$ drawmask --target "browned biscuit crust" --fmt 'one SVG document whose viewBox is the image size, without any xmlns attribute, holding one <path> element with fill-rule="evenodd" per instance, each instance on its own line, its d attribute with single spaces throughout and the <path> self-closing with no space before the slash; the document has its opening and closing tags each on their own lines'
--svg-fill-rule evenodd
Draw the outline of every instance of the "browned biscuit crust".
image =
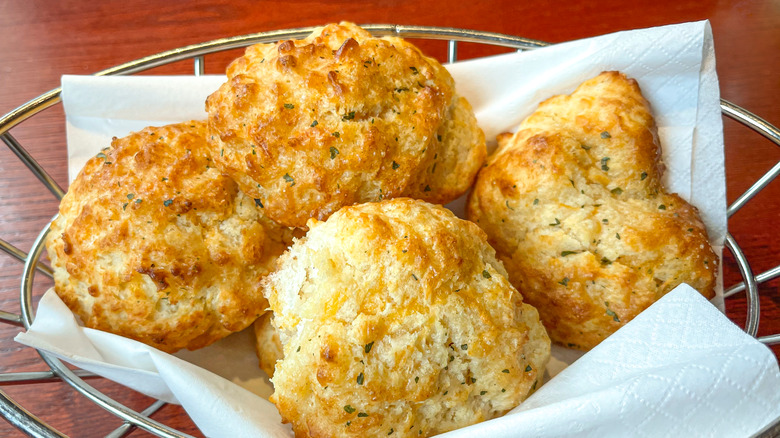
<svg viewBox="0 0 780 438">
<path fill-rule="evenodd" d="M 502 415 L 525 399 L 540 383 L 550 352 L 550 342 L 534 308 L 526 304 L 507 279 L 505 271 L 483 233 L 475 224 L 457 218 L 449 211 L 422 201 L 400 198 L 342 208 L 325 222 L 310 221 L 310 231 L 280 258 L 279 269 L 264 280 L 264 286 L 284 348 L 284 358 L 276 364 L 272 400 L 298 437 L 395 435 L 405 437 L 430 436 Z"/>
<path fill-rule="evenodd" d="M 156 128 L 151 127 L 113 141 L 111 145 L 89 161 L 72 184 L 60 205 L 59 215 L 52 225 L 46 244 L 55 274 L 55 289 L 64 302 L 90 327 L 126 336 L 168 352 L 200 348 L 247 326 L 266 310 L 267 303 L 259 289 L 259 281 L 290 242 L 289 232 L 263 216 L 253 200 L 239 191 L 236 184 L 217 169 L 206 153 L 204 122 L 189 122 Z"/>
<path fill-rule="evenodd" d="M 528 302 L 537 307 L 553 341 L 583 350 L 593 347 L 677 285 L 687 283 L 709 298 L 713 297 L 718 261 L 709 244 L 706 230 L 695 208 L 676 195 L 665 192 L 659 181 L 663 170 L 655 125 L 648 102 L 644 99 L 636 82 L 617 72 L 606 72 L 585 82 L 571 96 L 556 96 L 540 104 L 539 109 L 521 124 L 516 134 L 499 138 L 500 145 L 480 174 L 468 204 L 468 217 L 484 229 L 508 271 L 511 280 Z"/>
<path fill-rule="evenodd" d="M 310 217 L 323 220 L 342 206 L 402 196 L 412 196 L 438 203 L 445 203 L 458 197 L 470 187 L 486 155 L 484 139 L 468 102 L 456 94 L 452 77 L 438 62 L 425 56 L 413 45 L 398 38 L 375 38 L 351 22 L 325 26 L 303 40 L 253 45 L 227 68 L 228 81 L 207 99 L 212 158 L 221 169 L 237 181 L 241 189 L 264 204 L 268 216 L 283 225 L 302 227 Z"/>
</svg>

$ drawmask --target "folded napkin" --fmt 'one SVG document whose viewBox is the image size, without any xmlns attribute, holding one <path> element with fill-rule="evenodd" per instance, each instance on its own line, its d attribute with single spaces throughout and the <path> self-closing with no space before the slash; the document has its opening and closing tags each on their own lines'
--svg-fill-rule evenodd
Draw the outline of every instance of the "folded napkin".
<svg viewBox="0 0 780 438">
<path fill-rule="evenodd" d="M 686 286 L 679 287 L 584 357 L 565 349 L 555 349 L 549 373 L 555 376 L 511 414 L 449 434 L 500 436 L 679 435 L 744 435 L 756 431 L 780 414 L 780 378 L 776 360 L 769 349 L 744 334 L 707 301 Z M 447 66 L 454 76 L 459 92 L 469 99 L 489 140 L 499 133 L 512 130 L 543 100 L 555 94 L 570 93 L 579 83 L 605 70 L 619 70 L 636 79 L 654 109 L 667 168 L 664 184 L 700 209 L 713 245 L 720 254 L 726 231 L 726 197 L 721 114 L 711 31 L 706 21 L 612 34 L 531 51 L 462 62 Z M 276 410 L 265 398 L 272 392 L 268 381 L 257 368 L 250 332 L 238 333 L 199 351 L 169 355 L 134 341 L 81 327 L 52 290 L 42 298 L 33 327 L 15 339 L 24 344 L 48 351 L 72 363 L 157 398 L 182 405 L 205 434 L 212 437 L 261 436 L 292 436 L 289 427 L 281 425 Z M 64 76 L 62 98 L 66 110 L 70 176 L 72 180 L 87 159 L 109 144 L 111 139 L 148 126 L 205 118 L 204 99 L 225 80 L 220 76 L 188 77 L 100 77 Z M 447 206 L 462 215 L 462 200 Z"/>
</svg>

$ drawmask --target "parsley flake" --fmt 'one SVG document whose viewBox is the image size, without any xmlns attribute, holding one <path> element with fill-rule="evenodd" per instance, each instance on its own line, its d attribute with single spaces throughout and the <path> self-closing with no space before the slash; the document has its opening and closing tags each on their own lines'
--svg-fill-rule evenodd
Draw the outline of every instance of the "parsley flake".
<svg viewBox="0 0 780 438">
<path fill-rule="evenodd" d="M 431 189 L 429 185 L 426 185 L 424 189 L 425 192 L 427 192 L 431 191 Z"/>
<path fill-rule="evenodd" d="M 255 204 L 261 208 L 264 208 L 264 206 L 261 201 L 260 199 L 254 199 Z"/>
<path fill-rule="evenodd" d="M 316 127 L 318 125 L 318 121 L 316 120 L 315 120 L 311 123 L 310 127 Z"/>
<path fill-rule="evenodd" d="M 533 204 L 534 205 L 538 205 L 539 203 L 539 199 L 534 199 Z"/>
<path fill-rule="evenodd" d="M 357 416 L 360 417 L 368 417 L 368 414 L 364 412 L 359 412 Z"/>
<path fill-rule="evenodd" d="M 665 210 L 666 208 L 666 206 L 662 204 L 658 206 L 658 209 L 661 210 Z"/>
<path fill-rule="evenodd" d="M 606 139 L 611 138 L 611 136 L 609 132 L 605 131 L 602 131 L 600 135 L 602 139 Z"/>
<path fill-rule="evenodd" d="M 356 382 L 357 380 L 357 384 L 362 385 L 363 385 L 364 381 L 364 374 L 361 372 L 357 377 Z"/>
<path fill-rule="evenodd" d="M 370 352 L 374 344 L 374 341 L 371 341 L 373 342 L 367 344 L 364 346 L 364 350 L 366 354 Z"/>
<path fill-rule="evenodd" d="M 607 167 L 607 162 L 611 159 L 608 157 L 603 157 L 601 160 L 601 169 L 604 171 L 608 171 L 609 169 L 608 165 Z"/>
<path fill-rule="evenodd" d="M 557 226 L 561 224 L 560 220 L 557 218 L 555 218 L 555 223 L 552 223 L 548 225 L 550 226 Z"/>
<path fill-rule="evenodd" d="M 173 202 L 172 198 L 167 200 L 166 199 L 163 203 L 165 207 L 169 207 Z"/>
<path fill-rule="evenodd" d="M 642 180 L 646 179 L 647 175 L 647 173 L 646 172 L 642 172 L 640 176 L 640 180 Z"/>
<path fill-rule="evenodd" d="M 342 117 L 342 121 L 345 121 L 354 119 L 355 115 L 355 111 L 352 111 L 346 114 Z"/>
<path fill-rule="evenodd" d="M 344 408 L 345 411 L 350 414 L 355 412 L 356 409 L 352 407 L 349 405 L 345 405 Z"/>
<path fill-rule="evenodd" d="M 340 153 L 338 149 L 335 147 L 331 146 L 330 149 L 330 158 L 334 160 L 335 156 L 339 154 Z"/>
<path fill-rule="evenodd" d="M 503 372 L 501 373 L 507 373 L 511 372 L 507 369 L 505 369 L 501 371 Z"/>
<path fill-rule="evenodd" d="M 285 103 L 284 106 L 285 109 L 294 109 L 295 106 L 294 105 L 289 103 Z"/>
<path fill-rule="evenodd" d="M 623 190 L 619 187 L 618 187 L 611 190 L 611 193 L 615 195 L 619 195 L 622 194 Z"/>
<path fill-rule="evenodd" d="M 392 162 L 392 169 L 394 170 L 399 168 L 400 166 L 397 162 L 393 161 Z"/>
<path fill-rule="evenodd" d="M 130 200 L 132 200 L 133 199 L 135 195 L 132 193 L 128 193 L 127 195 L 127 199 Z"/>
<path fill-rule="evenodd" d="M 412 66 L 413 67 L 409 67 L 410 69 L 413 73 L 413 74 L 417 75 L 419 73 L 416 67 Z"/>
<path fill-rule="evenodd" d="M 615 322 L 620 322 L 620 320 L 618 316 L 613 310 L 609 309 L 608 304 L 608 302 L 605 302 L 606 307 L 607 306 L 606 310 L 606 314 L 609 316 L 611 316 Z"/>
<path fill-rule="evenodd" d="M 586 150 L 586 151 L 591 149 L 591 147 L 583 144 L 581 144 L 581 148 L 585 150 Z"/>
<path fill-rule="evenodd" d="M 287 172 L 283 177 L 284 180 L 291 183 L 290 187 L 294 186 L 295 184 L 293 176 L 292 178 Z"/>
<path fill-rule="evenodd" d="M 532 371 L 532 367 L 529 365 L 527 365 L 526 369 L 525 367 L 525 372 L 529 372 Z"/>
<path fill-rule="evenodd" d="M 337 130 L 335 133 L 334 131 L 331 135 L 337 138 L 341 137 L 340 136 L 340 134 Z"/>
<path fill-rule="evenodd" d="M 486 270 L 483 270 L 482 272 L 482 276 L 487 279 L 491 278 L 491 274 Z"/>
<path fill-rule="evenodd" d="M 557 282 L 560 284 L 567 287 L 569 282 L 569 278 L 568 277 L 564 277 L 560 282 Z"/>
<path fill-rule="evenodd" d="M 569 256 L 567 255 L 577 254 L 577 251 L 562 251 L 561 254 L 562 257 Z"/>
<path fill-rule="evenodd" d="M 463 350 L 467 350 L 468 349 L 468 345 L 467 344 L 463 344 L 459 347 Z"/>
</svg>

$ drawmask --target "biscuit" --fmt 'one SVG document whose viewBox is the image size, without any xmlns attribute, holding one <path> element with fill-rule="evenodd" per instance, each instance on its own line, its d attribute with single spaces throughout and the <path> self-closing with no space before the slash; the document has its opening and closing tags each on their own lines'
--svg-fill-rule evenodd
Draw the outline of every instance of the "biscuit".
<svg viewBox="0 0 780 438">
<path fill-rule="evenodd" d="M 167 352 L 200 348 L 249 325 L 268 307 L 259 287 L 260 279 L 268 273 L 273 263 L 291 241 L 290 232 L 264 217 L 253 199 L 240 192 L 236 184 L 217 169 L 206 153 L 205 122 L 189 122 L 156 128 L 150 127 L 113 141 L 110 146 L 89 160 L 64 197 L 45 243 L 55 274 L 55 290 L 65 303 L 89 327 L 114 333 L 140 341 Z"/>
<path fill-rule="evenodd" d="M 395 37 L 376 38 L 353 23 L 329 24 L 315 31 L 307 39 L 251 46 L 227 68 L 227 81 L 207 99 L 211 155 L 218 167 L 237 181 L 241 190 L 262 203 L 267 216 L 285 226 L 302 227 L 310 217 L 323 220 L 343 206 L 403 196 L 408 196 L 444 204 L 468 191 L 486 155 L 484 136 L 467 101 L 456 93 L 452 77 L 437 61 L 424 55 L 412 44 Z"/>
<path fill-rule="evenodd" d="M 536 307 L 553 341 L 571 347 L 586 349 L 593 347 L 680 283 L 687 283 L 709 298 L 713 298 L 718 261 L 709 244 L 706 230 L 695 208 L 675 194 L 667 194 L 661 184 L 662 165 L 660 147 L 651 110 L 636 82 L 617 72 L 606 72 L 585 82 L 571 96 L 555 96 L 540 104 L 537 110 L 521 124 L 516 134 L 499 138 L 500 145 L 480 173 L 468 203 L 467 213 L 487 234 L 509 273 L 509 278 L 528 302 Z"/>
<path fill-rule="evenodd" d="M 283 348 L 277 332 L 272 323 L 273 312 L 267 312 L 256 320 L 253 326 L 255 337 L 255 345 L 256 353 L 258 358 L 259 366 L 269 377 L 273 377 L 275 365 L 277 361 L 283 359 Z"/>
<path fill-rule="evenodd" d="M 507 279 L 505 270 L 477 225 L 457 218 L 444 208 L 417 200 L 397 199 L 345 207 L 323 222 L 310 220 L 310 232 L 279 259 L 279 268 L 262 282 L 284 349 L 284 358 L 277 363 L 273 380 L 275 391 L 271 398 L 298 437 L 331 436 L 430 436 L 502 415 L 525 399 L 540 384 L 550 352 L 550 342 L 534 308 L 526 304 Z"/>
</svg>

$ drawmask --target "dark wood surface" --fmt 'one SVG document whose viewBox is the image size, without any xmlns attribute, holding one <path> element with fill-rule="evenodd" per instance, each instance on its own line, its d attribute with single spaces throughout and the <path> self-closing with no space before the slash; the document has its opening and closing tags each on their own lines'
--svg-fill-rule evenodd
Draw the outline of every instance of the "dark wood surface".
<svg viewBox="0 0 780 438">
<path fill-rule="evenodd" d="M 780 4 L 776 1 L 699 1 L 657 0 L 653 2 L 629 2 L 614 0 L 595 2 L 562 2 L 538 0 L 481 2 L 419 1 L 397 0 L 373 3 L 356 1 L 317 2 L 225 0 L 180 2 L 164 1 L 88 1 L 0 0 L 0 114 L 4 114 L 35 96 L 59 86 L 61 74 L 88 74 L 143 56 L 202 41 L 269 30 L 315 25 L 343 19 L 360 23 L 392 23 L 457 27 L 499 32 L 557 43 L 627 29 L 706 19 L 712 23 L 722 97 L 754 112 L 780 127 L 780 56 Z M 0 147 L 0 237 L 27 251 L 38 232 L 57 210 L 57 202 L 5 147 Z M 121 423 L 62 383 L 0 386 L 16 400 L 67 435 L 75 437 L 103 436 Z M 729 227 L 757 273 L 771 268 L 780 262 L 780 182 L 769 187 L 729 220 Z M 728 198 L 730 203 L 780 159 L 780 148 L 729 119 L 724 125 L 725 133 Z M 62 108 L 54 107 L 13 129 L 12 133 L 64 188 L 67 184 L 66 153 Z M 0 373 L 45 369 L 36 353 L 11 341 L 18 328 L 0 325 Z M 0 309 L 17 313 L 21 263 L 0 254 Z M 780 292 L 776 281 L 761 285 L 762 305 L 760 336 L 780 332 Z M 144 409 L 152 400 L 100 379 L 92 381 L 97 387 L 135 409 Z M 154 418 L 198 436 L 199 432 L 178 406 L 166 406 Z M 745 298 L 737 297 L 727 301 L 728 316 L 741 326 L 745 319 Z M 741 281 L 733 257 L 727 252 L 723 260 L 725 286 Z M 207 58 L 206 73 L 221 73 L 227 61 L 239 52 Z M 493 52 L 473 45 L 460 47 L 461 58 L 480 56 Z M 191 62 L 157 69 L 153 73 L 191 73 Z M 446 47 L 441 43 L 423 45 L 424 49 L 443 60 Z M 0 419 L 0 436 L 22 436 L 14 428 Z M 138 430 L 131 436 L 146 436 Z"/>
</svg>

